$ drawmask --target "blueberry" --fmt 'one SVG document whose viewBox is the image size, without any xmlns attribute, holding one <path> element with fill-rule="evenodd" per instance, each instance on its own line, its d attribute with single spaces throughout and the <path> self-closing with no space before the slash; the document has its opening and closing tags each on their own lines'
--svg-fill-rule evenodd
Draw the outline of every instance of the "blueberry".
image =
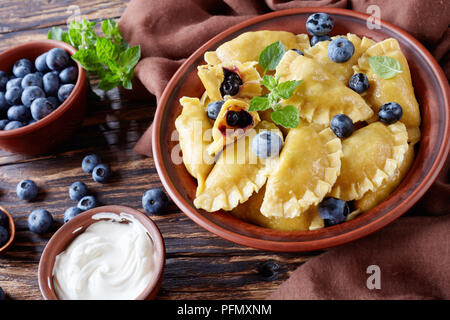
<svg viewBox="0 0 450 320">
<path fill-rule="evenodd" d="M 6 85 L 6 91 L 13 87 L 21 87 L 21 83 L 23 78 L 19 77 L 21 78 L 14 78 L 9 80 Z"/>
<path fill-rule="evenodd" d="M 330 124 L 330 127 L 337 137 L 342 138 L 347 138 L 353 133 L 354 129 L 353 121 L 347 116 L 344 114 L 337 114 L 332 117 Z"/>
<path fill-rule="evenodd" d="M 53 103 L 46 98 L 37 98 L 37 99 L 33 101 L 30 107 L 32 118 L 37 121 L 44 118 L 55 110 L 55 107 Z"/>
<path fill-rule="evenodd" d="M 42 54 L 35 59 L 35 68 L 40 72 L 46 73 L 46 72 L 50 71 L 50 70 L 46 62 L 46 57 L 48 53 L 49 52 L 46 52 Z"/>
<path fill-rule="evenodd" d="M 70 199 L 75 200 L 73 201 L 78 201 L 82 198 L 88 194 L 88 188 L 86 184 L 78 181 L 79 182 L 75 182 L 70 186 L 69 191 L 69 195 Z"/>
<path fill-rule="evenodd" d="M 324 41 L 331 41 L 331 37 L 327 35 L 322 35 L 324 36 L 313 36 L 310 41 L 311 46 L 313 46 L 319 42 Z"/>
<path fill-rule="evenodd" d="M 6 101 L 11 105 L 18 104 L 22 103 L 21 102 L 22 88 L 20 87 L 13 87 L 6 91 L 5 96 Z"/>
<path fill-rule="evenodd" d="M 49 68 L 49 69 L 59 71 L 63 69 L 68 66 L 69 60 L 69 54 L 64 50 L 60 48 L 54 48 L 49 51 L 48 52 L 46 56 L 46 63 Z"/>
<path fill-rule="evenodd" d="M 8 241 L 10 236 L 8 231 L 5 227 L 1 226 L 0 227 L 0 248 L 4 246 Z"/>
<path fill-rule="evenodd" d="M 76 216 L 83 212 L 82 210 L 77 207 L 70 207 L 65 211 L 64 216 L 64 223 L 66 223 L 72 219 Z"/>
<path fill-rule="evenodd" d="M 49 102 L 53 104 L 54 109 L 56 109 L 60 104 L 59 100 L 57 100 L 59 99 L 53 96 L 49 96 L 48 98 L 47 96 L 47 99 Z"/>
<path fill-rule="evenodd" d="M 9 220 L 6 214 L 0 209 L 0 226 L 2 226 L 6 228 L 8 226 L 9 222 Z"/>
<path fill-rule="evenodd" d="M 5 96 L 3 92 L 0 92 L 0 115 L 6 111 L 9 107 L 10 106 L 8 102 L 6 100 Z"/>
<path fill-rule="evenodd" d="M 321 218 L 324 220 L 325 226 L 330 226 L 344 222 L 350 211 L 348 203 L 342 200 L 331 197 L 327 197 L 319 204 L 318 208 L 318 212 Z"/>
<path fill-rule="evenodd" d="M 258 134 L 253 138 L 252 145 L 252 152 L 260 158 L 269 158 L 274 156 L 279 155 L 283 143 L 281 137 L 277 134 L 273 132 L 269 131 L 263 131 Z"/>
<path fill-rule="evenodd" d="M 0 91 L 5 91 L 6 89 L 6 85 L 9 80 L 8 74 L 1 70 L 0 71 Z"/>
<path fill-rule="evenodd" d="M 30 107 L 33 101 L 38 98 L 42 98 L 46 97 L 44 92 L 40 87 L 36 86 L 31 86 L 26 88 L 25 88 L 22 93 L 21 98 L 22 102 L 25 106 Z"/>
<path fill-rule="evenodd" d="M 0 286 L 0 300 L 5 300 L 6 298 L 6 294 L 2 288 Z"/>
<path fill-rule="evenodd" d="M 77 206 L 80 210 L 85 211 L 89 210 L 97 206 L 97 202 L 94 196 L 86 196 L 82 198 L 81 198 L 78 203 Z"/>
<path fill-rule="evenodd" d="M 11 121 L 7 123 L 4 128 L 5 131 L 10 130 L 12 130 L 20 128 L 24 126 L 25 124 L 21 122 L 17 121 Z"/>
<path fill-rule="evenodd" d="M 26 179 L 21 181 L 20 181 L 16 188 L 16 191 L 17 195 L 20 199 L 29 201 L 33 199 L 37 196 L 38 192 L 38 188 L 35 182 L 31 180 Z"/>
<path fill-rule="evenodd" d="M 378 114 L 380 121 L 386 124 L 392 124 L 400 120 L 403 114 L 402 108 L 398 103 L 394 102 L 390 102 L 383 104 L 380 108 Z"/>
<path fill-rule="evenodd" d="M 233 127 L 244 128 L 252 124 L 253 123 L 253 119 L 251 115 L 246 111 L 245 110 L 241 110 L 239 111 L 228 111 L 226 117 L 226 121 L 229 126 Z"/>
<path fill-rule="evenodd" d="M 356 73 L 350 78 L 349 83 L 349 87 L 356 92 L 361 94 L 362 93 L 366 91 L 369 87 L 369 82 L 367 76 L 363 73 Z"/>
<path fill-rule="evenodd" d="M 48 95 L 55 96 L 58 94 L 59 84 L 60 86 L 59 76 L 57 72 L 47 72 L 43 77 L 43 88 L 45 92 Z"/>
<path fill-rule="evenodd" d="M 85 156 L 82 161 L 82 170 L 87 173 L 92 173 L 94 167 L 101 163 L 101 161 L 100 157 L 94 154 L 90 154 L 90 155 Z"/>
<path fill-rule="evenodd" d="M 78 70 L 75 66 L 71 66 L 62 70 L 59 74 L 59 78 L 62 83 L 75 83 L 77 79 L 78 75 Z"/>
<path fill-rule="evenodd" d="M 354 52 L 354 46 L 352 42 L 344 38 L 336 38 L 329 43 L 327 51 L 328 55 L 329 58 L 333 61 L 339 63 L 345 62 L 347 61 L 353 56 Z"/>
<path fill-rule="evenodd" d="M 33 86 L 37 86 L 41 88 L 43 87 L 43 83 L 42 78 L 38 73 L 30 73 L 23 77 L 21 84 L 21 86 L 24 90 L 27 87 Z"/>
<path fill-rule="evenodd" d="M 31 116 L 30 109 L 28 108 L 23 105 L 14 105 L 9 108 L 7 112 L 7 116 L 9 120 L 14 121 L 27 122 L 30 118 Z"/>
<path fill-rule="evenodd" d="M 161 212 L 168 203 L 168 199 L 165 193 L 159 188 L 152 188 L 154 189 L 147 190 L 144 194 L 142 200 L 142 205 L 148 214 L 149 213 L 157 214 Z"/>
<path fill-rule="evenodd" d="M 42 209 L 38 209 L 33 211 L 32 212 L 28 218 L 28 227 L 31 232 L 38 233 L 44 233 L 48 232 L 53 224 L 53 218 L 51 214 L 46 210 Z"/>
<path fill-rule="evenodd" d="M 33 71 L 33 66 L 30 60 L 26 59 L 19 59 L 21 60 L 16 61 L 13 66 L 13 72 L 14 76 L 18 77 L 23 77 Z"/>
<path fill-rule="evenodd" d="M 304 55 L 300 50 L 296 49 L 289 49 L 293 51 L 294 51 L 300 55 Z"/>
<path fill-rule="evenodd" d="M 316 13 L 309 16 L 306 22 L 306 26 L 308 33 L 314 36 L 322 36 L 328 34 L 332 29 L 334 25 L 333 19 L 327 14 L 325 13 Z"/>
<path fill-rule="evenodd" d="M 223 69 L 224 75 L 224 79 L 222 83 L 221 82 L 220 91 L 223 98 L 226 95 L 234 96 L 235 95 L 239 92 L 239 86 L 243 84 L 241 79 L 239 75 L 236 73 L 228 69 L 224 68 Z"/>
<path fill-rule="evenodd" d="M 62 85 L 59 89 L 57 95 L 60 102 L 64 102 L 70 95 L 74 87 L 74 85 L 72 84 L 64 84 L 66 85 Z"/>
<path fill-rule="evenodd" d="M 210 119 L 216 120 L 224 103 L 223 99 L 219 101 L 215 101 L 208 104 L 207 109 L 207 114 Z"/>
<path fill-rule="evenodd" d="M 92 172 L 92 177 L 94 181 L 98 182 L 103 183 L 108 181 L 112 173 L 112 172 L 109 166 L 104 164 L 97 164 L 99 165 L 95 166 Z"/>
<path fill-rule="evenodd" d="M 9 120 L 5 119 L 1 119 L 0 122 L 0 130 L 4 130 L 6 126 L 9 122 Z"/>
</svg>

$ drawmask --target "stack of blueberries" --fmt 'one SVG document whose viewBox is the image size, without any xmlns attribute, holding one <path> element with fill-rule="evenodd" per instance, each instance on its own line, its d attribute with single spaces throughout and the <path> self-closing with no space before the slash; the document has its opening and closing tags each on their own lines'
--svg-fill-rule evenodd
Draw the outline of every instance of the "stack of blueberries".
<svg viewBox="0 0 450 320">
<path fill-rule="evenodd" d="M 35 59 L 34 63 L 25 58 L 19 60 L 14 63 L 12 70 L 12 76 L 0 70 L 0 130 L 10 130 L 19 128 L 35 122 L 45 117 L 58 108 L 69 96 L 73 89 L 78 77 L 78 69 L 71 61 L 69 54 L 65 50 L 58 48 L 54 48 L 39 56 Z"/>
</svg>

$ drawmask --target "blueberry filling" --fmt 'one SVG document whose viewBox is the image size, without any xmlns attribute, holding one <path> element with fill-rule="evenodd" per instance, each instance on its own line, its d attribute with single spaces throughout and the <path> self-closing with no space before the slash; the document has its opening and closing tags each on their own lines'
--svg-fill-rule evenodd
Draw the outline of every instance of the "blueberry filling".
<svg viewBox="0 0 450 320">
<path fill-rule="evenodd" d="M 220 91 L 223 98 L 226 95 L 234 96 L 235 95 L 239 92 L 239 86 L 243 84 L 242 80 L 238 74 L 228 69 L 224 68 L 223 69 L 224 75 L 224 79 L 222 83 L 221 82 Z"/>
<path fill-rule="evenodd" d="M 240 110 L 242 111 L 228 111 L 227 113 L 226 120 L 227 124 L 231 127 L 245 128 L 252 124 L 253 122 L 252 116 L 246 111 L 244 110 Z"/>
</svg>

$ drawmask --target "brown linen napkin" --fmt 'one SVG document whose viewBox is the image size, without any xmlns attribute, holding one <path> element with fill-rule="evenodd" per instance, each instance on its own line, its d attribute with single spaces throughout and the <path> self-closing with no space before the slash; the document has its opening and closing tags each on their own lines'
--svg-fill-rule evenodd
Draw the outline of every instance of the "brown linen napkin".
<svg viewBox="0 0 450 320">
<path fill-rule="evenodd" d="M 141 44 L 143 58 L 136 67 L 136 76 L 149 91 L 159 98 L 171 77 L 184 60 L 206 41 L 227 28 L 256 15 L 289 8 L 327 6 L 345 8 L 365 12 L 370 5 L 378 5 L 381 10 L 381 18 L 406 30 L 427 46 L 439 62 L 450 80 L 450 31 L 450 5 L 449 1 L 433 0 L 428 1 L 416 0 L 319 0 L 315 1 L 251 0 L 182 0 L 132 0 L 121 19 L 119 25 L 127 41 L 132 45 Z M 449 252 L 448 232 L 450 225 L 450 217 L 418 217 L 414 216 L 401 219 L 371 236 L 347 245 L 332 249 L 302 265 L 271 297 L 275 299 L 297 299 L 312 298 L 316 299 L 339 298 L 343 299 L 366 298 L 449 298 L 448 264 Z M 450 193 L 449 160 L 436 183 L 412 211 L 415 215 L 444 215 L 450 212 Z M 365 287 L 365 268 L 361 274 L 360 270 L 371 264 L 378 264 L 381 270 L 382 289 L 370 291 Z M 151 131 L 149 128 L 136 145 L 135 152 L 152 157 L 151 142 Z"/>
</svg>

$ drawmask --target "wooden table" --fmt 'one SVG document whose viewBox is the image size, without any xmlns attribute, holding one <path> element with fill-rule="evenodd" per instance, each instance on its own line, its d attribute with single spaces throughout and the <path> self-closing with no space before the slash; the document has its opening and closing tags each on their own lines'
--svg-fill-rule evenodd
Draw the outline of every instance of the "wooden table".
<svg viewBox="0 0 450 320">
<path fill-rule="evenodd" d="M 100 101 L 90 100 L 88 113 L 81 127 L 63 147 L 49 154 L 33 157 L 15 155 L 0 150 L 0 204 L 13 214 L 18 232 L 13 247 L 5 254 L 0 257 L 0 285 L 12 299 L 41 299 L 37 277 L 39 259 L 51 233 L 41 236 L 29 232 L 27 226 L 27 216 L 34 208 L 44 208 L 50 211 L 58 221 L 56 228 L 61 225 L 65 209 L 75 204 L 68 198 L 68 187 L 75 181 L 84 181 L 103 204 L 126 205 L 142 211 L 141 198 L 144 191 L 154 187 L 162 187 L 152 158 L 143 157 L 133 152 L 133 148 L 138 139 L 151 123 L 155 112 L 156 100 L 144 101 L 134 101 L 114 90 L 105 93 L 100 90 L 95 90 L 101 97 Z M 264 299 L 301 264 L 319 253 L 301 254 L 279 254 L 252 249 L 231 243 L 216 236 L 201 228 L 184 215 L 172 202 L 163 215 L 153 216 L 165 239 L 167 257 L 164 279 L 157 299 Z M 78 6 L 82 15 L 89 19 L 97 21 L 107 18 L 118 19 L 126 8 L 126 1 L 114 0 L 105 1 L 97 0 L 83 1 L 3 0 L 0 9 L 0 50 L 26 41 L 45 38 L 49 28 L 53 26 L 65 26 L 68 17 L 78 10 L 70 5 Z M 80 167 L 82 158 L 89 153 L 99 154 L 105 163 L 110 164 L 116 174 L 111 182 L 103 185 L 94 182 Z M 24 178 L 32 179 L 38 184 L 40 191 L 36 200 L 30 203 L 18 199 L 15 190 L 17 183 Z M 278 275 L 272 276 L 259 272 L 261 264 L 271 259 L 280 266 Z"/>
</svg>

